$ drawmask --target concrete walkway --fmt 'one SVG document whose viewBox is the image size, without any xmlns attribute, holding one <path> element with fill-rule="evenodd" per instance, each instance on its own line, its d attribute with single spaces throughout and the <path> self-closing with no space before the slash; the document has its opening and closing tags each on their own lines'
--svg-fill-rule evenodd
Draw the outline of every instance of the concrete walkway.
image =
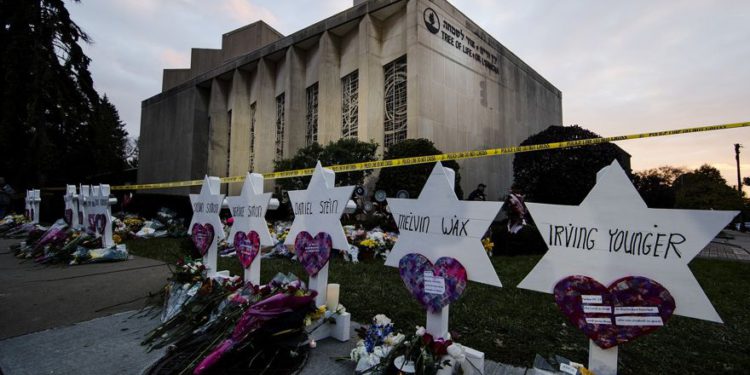
<svg viewBox="0 0 750 375">
<path fill-rule="evenodd" d="M 0 323 L 0 339 L 7 338 L 102 317 L 115 313 L 137 309 L 144 307 L 148 293 L 160 293 L 170 273 L 165 263 L 151 259 L 136 257 L 128 261 L 74 266 L 55 265 L 51 266 L 41 266 L 30 260 L 20 260 L 14 257 L 7 247 L 18 240 L 0 240 Z"/>
<path fill-rule="evenodd" d="M 726 260 L 735 261 L 750 262 L 750 233 L 743 233 L 738 231 L 726 230 L 723 233 L 732 238 L 723 238 L 717 237 L 710 243 L 699 253 L 698 257 L 703 258 Z"/>
<path fill-rule="evenodd" d="M 139 374 L 163 354 L 159 351 L 147 353 L 139 343 L 147 332 L 158 324 L 157 318 L 135 314 L 143 305 L 149 292 L 160 292 L 170 272 L 164 263 L 140 257 L 124 262 L 75 266 L 40 266 L 32 262 L 17 259 L 9 253 L 8 246 L 18 241 L 0 240 L 0 375 L 55 374 L 97 375 L 102 374 Z M 344 344 L 332 339 L 322 340 L 312 352 L 309 361 L 299 374 L 305 375 L 326 374 L 353 374 L 354 363 L 335 359 L 348 356 L 357 341 L 356 334 L 352 331 L 352 339 Z M 524 374 L 526 369 L 486 361 L 486 375 Z"/>
</svg>

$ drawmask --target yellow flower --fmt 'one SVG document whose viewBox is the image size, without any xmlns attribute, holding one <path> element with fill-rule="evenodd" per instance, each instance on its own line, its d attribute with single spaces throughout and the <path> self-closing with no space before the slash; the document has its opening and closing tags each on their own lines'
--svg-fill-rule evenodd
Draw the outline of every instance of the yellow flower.
<svg viewBox="0 0 750 375">
<path fill-rule="evenodd" d="M 360 242 L 360 245 L 370 248 L 372 248 L 376 247 L 376 244 L 374 240 L 370 239 L 365 239 Z"/>
<path fill-rule="evenodd" d="M 305 320 L 306 322 L 308 321 L 311 323 L 306 323 L 306 325 L 308 325 L 320 319 L 325 316 L 326 310 L 327 310 L 326 305 L 323 305 L 318 307 L 315 311 L 309 314 L 308 315 Z"/>
<path fill-rule="evenodd" d="M 113 241 L 117 244 L 120 244 L 122 242 L 122 238 L 117 234 L 113 234 L 112 239 L 113 237 Z"/>
<path fill-rule="evenodd" d="M 485 249 L 488 253 L 491 253 L 494 248 L 494 244 L 489 237 L 485 237 L 487 238 L 482 239 L 482 243 Z"/>
</svg>

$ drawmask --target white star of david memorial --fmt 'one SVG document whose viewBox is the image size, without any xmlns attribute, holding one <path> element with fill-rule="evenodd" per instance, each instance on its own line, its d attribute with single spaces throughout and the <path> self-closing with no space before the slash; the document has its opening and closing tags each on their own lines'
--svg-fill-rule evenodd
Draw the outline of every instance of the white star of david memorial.
<svg viewBox="0 0 750 375">
<path fill-rule="evenodd" d="M 719 211 L 648 208 L 617 161 L 597 173 L 597 183 L 579 206 L 569 206 L 527 203 L 528 208 L 549 250 L 517 287 L 551 294 L 554 287 L 561 279 L 573 275 L 583 275 L 591 277 L 606 285 L 624 276 L 643 276 L 660 283 L 672 294 L 676 302 L 674 314 L 716 322 L 723 322 L 688 267 L 688 263 L 737 215 L 737 211 Z"/>
<path fill-rule="evenodd" d="M 106 184 L 101 184 L 92 187 L 91 194 L 88 198 L 89 205 L 87 209 L 88 221 L 96 237 L 101 237 L 103 248 L 109 248 L 116 245 L 113 238 L 111 206 L 117 200 L 110 201 L 110 186 Z"/>
<path fill-rule="evenodd" d="M 455 193 L 455 172 L 449 168 L 444 168 L 439 161 L 433 169 L 417 199 L 406 199 L 388 198 L 388 205 L 399 229 L 399 238 L 386 259 L 385 265 L 399 268 L 400 259 L 408 254 L 415 253 L 423 255 L 434 264 L 440 257 L 450 257 L 459 261 L 466 271 L 468 280 L 474 281 L 498 287 L 502 286 L 497 274 L 481 242 L 482 238 L 502 207 L 502 202 L 459 201 Z M 446 337 L 448 332 L 449 312 L 449 305 L 445 305 L 441 311 L 436 312 L 426 311 L 427 319 L 426 330 L 435 337 Z M 467 361 L 475 368 L 484 369 L 484 353 L 465 347 Z M 472 371 L 468 365 L 463 367 L 465 371 Z"/>
<path fill-rule="evenodd" d="M 264 193 L 263 180 L 263 175 L 256 173 L 248 173 L 244 182 L 240 195 L 226 198 L 231 213 L 234 220 L 228 240 L 229 243 L 234 243 L 235 235 L 240 232 L 249 233 L 253 231 L 259 234 L 260 247 L 273 246 L 275 242 L 269 231 L 267 222 L 265 216 L 271 202 L 272 193 Z M 245 279 L 250 281 L 256 285 L 260 282 L 260 270 L 261 256 L 258 254 L 251 265 L 249 270 L 245 270 Z M 276 201 L 274 206 L 278 207 L 278 201 Z"/>
<path fill-rule="evenodd" d="M 67 223 L 72 229 L 76 229 L 80 228 L 79 215 L 78 216 L 79 208 L 79 203 L 75 185 L 66 185 L 66 193 L 64 196 L 65 207 L 64 216 Z"/>
<path fill-rule="evenodd" d="M 39 223 L 39 212 L 41 199 L 40 190 L 33 189 L 31 190 L 27 190 L 25 201 L 26 211 L 26 215 L 30 222 L 35 224 Z"/>
<path fill-rule="evenodd" d="M 207 268 L 209 277 L 215 276 L 217 272 L 218 240 L 219 241 L 225 238 L 223 227 L 219 214 L 224 200 L 224 195 L 220 193 L 221 180 L 217 177 L 213 177 L 205 176 L 201 189 L 199 194 L 190 194 L 190 198 L 193 214 L 188 230 L 188 234 L 192 236 L 192 230 L 195 225 L 201 225 L 210 224 L 213 228 L 214 236 L 206 253 L 203 257 L 204 264 Z"/>
<path fill-rule="evenodd" d="M 325 169 L 318 160 L 313 174 L 306 190 L 288 191 L 295 217 L 285 241 L 285 245 L 294 245 L 297 235 L 301 232 L 305 231 L 314 236 L 321 232 L 325 232 L 331 236 L 333 249 L 348 250 L 350 246 L 340 221 L 341 216 L 345 213 L 355 186 L 335 187 L 335 172 L 329 169 Z M 317 340 L 330 336 L 342 341 L 347 341 L 349 337 L 350 313 L 335 314 L 336 324 L 326 324 L 315 330 L 313 337 Z M 318 272 L 315 276 L 310 276 L 309 288 L 318 292 L 315 302 L 317 306 L 330 304 L 327 298 L 329 260 Z M 337 300 L 333 305 L 339 305 Z"/>
<path fill-rule="evenodd" d="M 320 232 L 327 232 L 332 238 L 333 248 L 341 250 L 348 250 L 349 244 L 342 226 L 340 220 L 355 187 L 353 186 L 335 187 L 335 172 L 329 169 L 324 169 L 319 161 L 318 162 L 307 189 L 288 192 L 295 216 L 287 237 L 285 241 L 285 245 L 293 245 L 296 237 L 301 231 L 306 231 L 313 236 Z"/>
<path fill-rule="evenodd" d="M 398 267 L 402 257 L 410 253 L 418 253 L 426 257 L 433 263 L 442 257 L 451 257 L 459 261 L 467 271 L 467 279 L 498 287 L 503 286 L 485 250 L 481 240 L 503 205 L 499 202 L 459 201 L 454 190 L 455 172 L 451 169 L 445 168 L 437 162 L 417 199 L 406 199 L 388 198 L 388 204 L 399 229 L 399 238 L 386 260 L 385 266 Z"/>
</svg>

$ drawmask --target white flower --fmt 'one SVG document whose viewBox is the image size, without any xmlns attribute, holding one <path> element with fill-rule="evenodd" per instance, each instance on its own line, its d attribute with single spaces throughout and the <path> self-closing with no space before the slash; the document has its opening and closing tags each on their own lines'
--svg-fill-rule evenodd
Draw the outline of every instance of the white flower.
<svg viewBox="0 0 750 375">
<path fill-rule="evenodd" d="M 336 309 L 335 313 L 340 315 L 346 313 L 347 311 L 344 305 L 341 304 L 340 303 Z"/>
<path fill-rule="evenodd" d="M 316 348 L 317 344 L 315 340 L 313 339 L 312 338 L 309 344 L 309 347 L 312 348 Z"/>
<path fill-rule="evenodd" d="M 420 326 L 416 326 L 416 335 L 421 337 L 422 335 L 423 337 L 426 332 L 426 329 L 424 327 Z"/>
<path fill-rule="evenodd" d="M 374 322 L 374 324 L 381 326 L 385 326 L 391 324 L 391 319 L 389 319 L 386 315 L 382 314 L 378 314 L 373 318 Z"/>
<path fill-rule="evenodd" d="M 380 356 L 375 353 L 371 353 L 367 358 L 367 362 L 370 367 L 374 366 L 380 363 L 382 356 Z M 377 351 L 377 347 L 375 350 Z"/>
<path fill-rule="evenodd" d="M 465 361 L 466 357 L 465 349 L 462 345 L 455 343 L 454 343 L 447 347 L 447 351 L 450 356 L 458 363 L 461 363 Z"/>
<path fill-rule="evenodd" d="M 366 348 L 365 348 L 363 339 L 362 341 L 361 339 L 357 344 L 357 346 L 351 351 L 350 356 L 351 360 L 354 361 L 359 361 L 363 356 L 367 356 Z"/>
<path fill-rule="evenodd" d="M 395 346 L 399 344 L 405 339 L 405 335 L 399 333 L 395 335 L 391 332 L 384 340 L 385 344 L 391 346 Z"/>
</svg>

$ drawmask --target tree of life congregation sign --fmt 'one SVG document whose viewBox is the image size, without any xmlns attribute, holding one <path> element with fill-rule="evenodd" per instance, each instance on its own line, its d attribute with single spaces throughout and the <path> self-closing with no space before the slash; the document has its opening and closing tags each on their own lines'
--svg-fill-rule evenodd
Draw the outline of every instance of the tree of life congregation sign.
<svg viewBox="0 0 750 375">
<path fill-rule="evenodd" d="M 596 374 L 617 374 L 617 346 L 659 329 L 674 314 L 721 323 L 721 319 L 688 267 L 689 263 L 716 234 L 737 215 L 735 211 L 710 211 L 648 208 L 617 161 L 597 173 L 596 184 L 579 206 L 569 206 L 526 203 L 549 250 L 520 284 L 520 288 L 554 294 L 557 305 L 569 321 L 591 339 L 589 365 Z"/>
</svg>

